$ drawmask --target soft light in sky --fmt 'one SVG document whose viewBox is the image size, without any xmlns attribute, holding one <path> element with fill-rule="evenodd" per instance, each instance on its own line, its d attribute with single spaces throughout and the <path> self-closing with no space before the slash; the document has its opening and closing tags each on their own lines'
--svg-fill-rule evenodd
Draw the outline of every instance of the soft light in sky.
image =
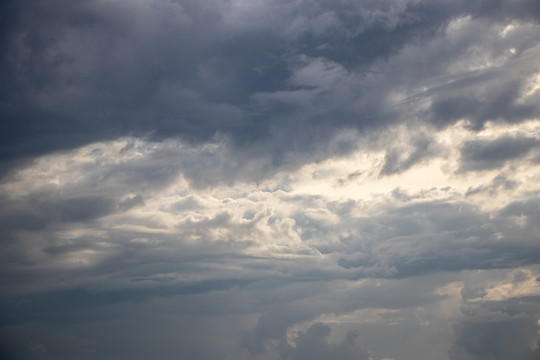
<svg viewBox="0 0 540 360">
<path fill-rule="evenodd" d="M 540 86 L 538 60 L 540 53 L 540 7 L 536 1 L 215 1 L 45 1 L 6 1 L 1 4 L 0 111 L 0 354 L 7 359 L 78 359 L 443 360 L 540 360 Z"/>
</svg>

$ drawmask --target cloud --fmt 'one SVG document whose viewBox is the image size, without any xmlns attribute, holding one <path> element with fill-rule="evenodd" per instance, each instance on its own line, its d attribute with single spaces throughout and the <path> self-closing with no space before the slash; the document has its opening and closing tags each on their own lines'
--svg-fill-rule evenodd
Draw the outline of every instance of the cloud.
<svg viewBox="0 0 540 360">
<path fill-rule="evenodd" d="M 450 359 L 510 359 L 515 357 L 525 359 L 533 359 L 533 351 L 531 351 L 531 342 L 536 340 L 531 336 L 536 328 L 534 321 L 520 320 L 509 321 L 474 323 L 463 324 L 457 330 L 458 334 L 458 339 L 450 353 Z"/>
<path fill-rule="evenodd" d="M 360 334 L 353 332 L 349 332 L 344 340 L 338 344 L 330 344 L 327 339 L 331 332 L 331 328 L 321 323 L 313 324 L 305 333 L 300 333 L 295 342 L 295 347 L 284 345 L 280 350 L 282 360 L 283 359 L 299 360 L 304 359 L 326 359 L 330 358 L 334 359 L 353 360 L 368 360 L 373 359 L 368 352 L 358 347 L 356 343 L 356 339 Z"/>
<path fill-rule="evenodd" d="M 18 358 L 91 359 L 97 358 L 282 359 L 324 358 L 373 360 L 530 358 L 537 356 L 538 287 L 540 251 L 538 241 L 539 165 L 539 8 L 536 1 L 291 1 L 164 1 L 102 2 L 52 0 L 46 2 L 4 1 L 1 6 L 0 109 L 0 274 L 0 348 Z"/>
<path fill-rule="evenodd" d="M 523 97 L 529 75 L 533 75 L 537 39 L 534 26 L 530 25 L 537 13 L 534 2 L 499 2 L 488 9 L 481 4 L 465 2 L 328 2 L 260 3 L 251 7 L 243 3 L 214 1 L 210 3 L 140 1 L 129 5 L 121 3 L 69 3 L 59 1 L 39 5 L 8 1 L 4 6 L 8 18 L 1 38 L 7 55 L 2 59 L 4 131 L 2 161 L 3 173 L 37 155 L 121 136 L 149 136 L 153 139 L 177 137 L 196 142 L 207 141 L 217 134 L 225 134 L 233 147 L 239 146 L 252 157 L 260 159 L 268 155 L 277 162 L 292 151 L 307 155 L 339 130 L 354 128 L 361 130 L 427 117 L 436 124 L 450 124 L 464 117 L 479 126 L 489 120 L 518 122 L 538 115 L 535 92 Z M 427 116 L 423 105 L 392 100 L 405 89 L 408 97 L 430 103 Z M 477 63 L 477 70 L 465 69 L 463 63 Z M 498 35 L 510 23 L 514 24 L 504 37 Z M 450 69 L 447 78 L 436 77 L 445 69 Z"/>
<path fill-rule="evenodd" d="M 461 151 L 461 162 L 460 171 L 481 170 L 491 169 L 501 167 L 505 162 L 526 156 L 531 150 L 537 146 L 537 142 L 535 138 L 523 137 L 519 138 L 506 136 L 492 140 L 474 140 L 465 143 Z"/>
<path fill-rule="evenodd" d="M 476 187 L 468 189 L 465 195 L 468 196 L 472 196 L 483 193 L 487 192 L 491 196 L 496 195 L 499 189 L 510 190 L 514 189 L 520 185 L 517 181 L 510 180 L 504 175 L 498 175 L 487 185 L 483 185 Z"/>
<path fill-rule="evenodd" d="M 538 282 L 537 273 L 522 269 L 494 273 L 490 276 L 486 273 L 480 273 L 470 277 L 461 291 L 464 300 L 462 312 L 466 316 L 455 325 L 456 338 L 449 353 L 450 359 L 482 359 L 486 358 L 507 359 L 517 357 L 525 359 L 534 359 L 537 353 L 536 345 L 538 341 L 538 326 L 537 321 L 539 313 Z"/>
</svg>

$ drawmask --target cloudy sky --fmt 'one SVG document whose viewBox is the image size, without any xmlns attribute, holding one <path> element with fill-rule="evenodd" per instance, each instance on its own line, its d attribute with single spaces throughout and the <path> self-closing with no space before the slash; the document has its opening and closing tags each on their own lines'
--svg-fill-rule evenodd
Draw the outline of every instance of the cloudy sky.
<svg viewBox="0 0 540 360">
<path fill-rule="evenodd" d="M 6 1 L 0 4 L 0 352 L 8 359 L 368 360 L 539 360 L 540 351 L 540 3 L 536 0 L 31 0 Z"/>
</svg>

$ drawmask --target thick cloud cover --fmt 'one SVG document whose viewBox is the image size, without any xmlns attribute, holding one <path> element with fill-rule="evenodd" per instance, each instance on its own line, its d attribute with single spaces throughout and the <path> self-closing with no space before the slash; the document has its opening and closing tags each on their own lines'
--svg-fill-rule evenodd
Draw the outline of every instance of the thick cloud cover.
<svg viewBox="0 0 540 360">
<path fill-rule="evenodd" d="M 0 115 L 0 351 L 7 359 L 306 359 L 417 360 L 539 359 L 540 352 L 540 142 L 540 6 L 537 1 L 354 1 L 298 0 L 292 1 L 192 0 L 82 1 L 49 0 L 45 1 L 3 1 L 1 6 Z"/>
<path fill-rule="evenodd" d="M 1 62 L 2 162 L 4 172 L 34 155 L 125 135 L 148 136 L 157 140 L 176 135 L 190 141 L 205 141 L 218 134 L 229 135 L 231 144 L 255 155 L 269 154 L 279 164 L 290 150 L 311 154 L 340 128 L 365 130 L 402 122 L 427 121 L 442 127 L 464 118 L 477 129 L 487 121 L 517 122 L 538 117 L 538 95 L 534 90 L 537 84 L 530 76 L 537 74 L 538 40 L 538 6 L 535 1 L 445 1 L 429 2 L 407 1 L 261 1 L 254 3 L 243 1 L 50 1 L 37 3 L 26 1 L 2 2 L 2 38 L 3 54 Z"/>
</svg>

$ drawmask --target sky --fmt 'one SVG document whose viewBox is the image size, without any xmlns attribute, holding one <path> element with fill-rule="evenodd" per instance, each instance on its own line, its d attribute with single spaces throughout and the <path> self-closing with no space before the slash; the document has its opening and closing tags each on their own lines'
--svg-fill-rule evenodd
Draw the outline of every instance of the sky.
<svg viewBox="0 0 540 360">
<path fill-rule="evenodd" d="M 0 352 L 5 359 L 312 360 L 540 360 L 540 3 L 536 0 L 66 0 L 5 0 L 0 3 Z"/>
</svg>

